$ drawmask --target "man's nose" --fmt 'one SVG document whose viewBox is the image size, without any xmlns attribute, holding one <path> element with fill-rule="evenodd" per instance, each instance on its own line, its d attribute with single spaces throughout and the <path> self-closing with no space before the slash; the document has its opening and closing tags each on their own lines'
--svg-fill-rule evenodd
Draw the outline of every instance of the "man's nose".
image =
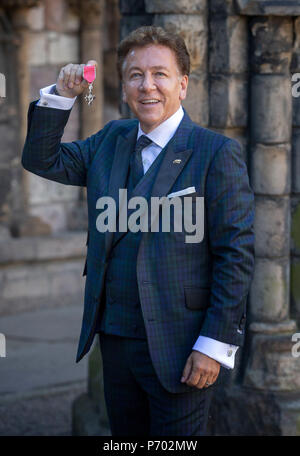
<svg viewBox="0 0 300 456">
<path fill-rule="evenodd" d="M 141 90 L 146 91 L 152 90 L 156 88 L 154 80 L 151 74 L 145 74 L 144 78 L 142 80 L 140 88 Z"/>
</svg>

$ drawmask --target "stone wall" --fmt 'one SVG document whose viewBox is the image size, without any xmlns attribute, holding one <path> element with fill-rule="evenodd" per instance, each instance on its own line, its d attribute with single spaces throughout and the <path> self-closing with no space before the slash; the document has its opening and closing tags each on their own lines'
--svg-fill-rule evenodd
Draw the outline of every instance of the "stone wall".
<svg viewBox="0 0 300 456">
<path fill-rule="evenodd" d="M 20 182 L 22 173 L 19 160 L 19 154 L 20 142 L 16 134 L 19 124 L 19 111 L 17 74 L 14 70 L 16 66 L 16 57 L 18 42 L 15 36 L 8 14 L 0 7 L 0 72 L 5 75 L 6 83 L 6 98 L 0 98 L 0 130 L 1 142 L 0 165 L 0 242 L 10 238 L 10 227 L 14 209 L 23 205 Z"/>
<path fill-rule="evenodd" d="M 97 102 L 91 107 L 85 106 L 80 96 L 73 107 L 62 141 L 69 141 L 84 138 L 99 130 L 103 124 L 118 116 L 118 95 L 119 83 L 115 68 L 116 55 L 115 48 L 119 38 L 118 1 L 104 0 L 85 2 L 85 7 L 81 9 L 80 2 L 69 0 L 42 0 L 31 2 L 24 2 L 24 8 L 13 8 L 13 2 L 6 2 L 11 6 L 5 9 L 6 22 L 10 24 L 12 36 L 18 35 L 19 45 L 15 44 L 16 52 L 16 67 L 21 69 L 13 86 L 13 75 L 9 79 L 10 84 L 8 90 L 15 86 L 13 95 L 20 111 L 17 117 L 17 107 L 11 114 L 12 135 L 7 129 L 5 140 L 16 145 L 8 144 L 7 151 L 19 155 L 25 139 L 28 103 L 39 98 L 40 88 L 55 83 L 61 67 L 69 63 L 79 63 L 94 57 L 98 62 L 98 73 L 94 91 L 97 96 Z M 11 204 L 6 204 L 6 210 L 14 211 L 14 216 L 10 223 L 13 236 L 58 233 L 68 230 L 86 230 L 85 190 L 74 187 L 69 187 L 42 179 L 21 169 L 19 161 L 14 163 L 19 176 L 16 180 L 19 184 L 18 191 L 15 184 L 15 189 L 18 197 L 8 193 L 9 197 L 15 199 L 14 210 Z M 105 79 L 105 109 L 103 109 L 102 86 L 103 62 L 113 76 Z M 9 175 L 3 171 L 3 183 L 12 181 Z M 6 58 L 7 65 L 13 66 L 13 58 Z M 16 205 L 21 196 L 22 201 L 16 215 Z M 3 66 L 3 72 L 9 72 Z M 14 52 L 7 52 L 12 57 Z M 19 131 L 19 138 L 14 132 Z M 103 110 L 106 114 L 102 120 Z M 25 216 L 28 221 L 25 227 Z"/>
<path fill-rule="evenodd" d="M 21 154 L 27 127 L 27 112 L 29 102 L 39 98 L 39 89 L 55 82 L 59 68 L 70 61 L 77 61 L 79 45 L 78 33 L 79 21 L 66 6 L 65 1 L 33 1 L 26 0 L 22 2 L 2 1 L 0 12 L 0 72 L 5 74 L 7 82 L 6 98 L 1 100 L 0 123 L 1 140 L 0 151 L 0 289 L 0 314 L 5 315 L 44 307 L 61 306 L 71 304 L 82 304 L 84 279 L 80 280 L 84 264 L 86 232 L 73 232 L 87 225 L 85 220 L 76 220 L 76 209 L 80 201 L 80 190 L 74 187 L 67 187 L 41 179 L 24 170 L 21 165 Z M 79 109 L 76 105 L 64 136 L 64 140 L 77 139 L 79 130 Z"/>
<path fill-rule="evenodd" d="M 0 99 L 0 130 L 2 141 L 0 147 L 0 302 L 0 314 L 5 315 L 45 307 L 54 307 L 77 303 L 82 306 L 84 279 L 82 275 L 86 245 L 87 212 L 85 189 L 58 184 L 36 176 L 24 170 L 21 165 L 21 153 L 26 133 L 28 103 L 39 98 L 39 88 L 55 83 L 60 68 L 68 63 L 80 63 L 94 57 L 98 62 L 97 82 L 94 89 L 98 99 L 93 108 L 83 106 L 82 97 L 78 98 L 73 108 L 62 141 L 70 141 L 83 138 L 99 130 L 104 123 L 118 116 L 118 81 L 115 70 L 115 46 L 119 38 L 118 2 L 109 0 L 92 1 L 81 9 L 81 2 L 69 0 L 34 0 L 14 1 L 1 1 L 0 16 L 0 70 L 7 78 L 6 99 Z M 103 62 L 115 77 L 106 79 L 107 93 L 104 110 L 102 98 L 103 85 Z M 102 120 L 103 110 L 106 114 Z"/>
<path fill-rule="evenodd" d="M 187 100 L 183 103 L 194 121 L 239 140 L 243 149 L 255 195 L 256 267 L 249 300 L 246 344 L 243 350 L 239 349 L 234 372 L 222 371 L 226 386 L 220 389 L 214 400 L 209 427 L 210 434 L 235 435 L 299 435 L 300 405 L 300 371 L 299 358 L 292 358 L 292 334 L 299 331 L 300 317 L 300 99 L 291 97 L 291 74 L 300 71 L 300 1 L 230 0 L 104 0 L 85 2 L 85 8 L 75 0 L 24 1 L 25 10 L 0 9 L 0 25 L 7 35 L 9 28 L 16 40 L 0 40 L 0 72 L 9 73 L 8 98 L 0 101 L 0 131 L 5 132 L 0 157 L 0 238 L 2 245 L 0 260 L 1 301 L 3 312 L 12 312 L 33 306 L 65 303 L 74 296 L 79 296 L 83 283 L 77 280 L 83 266 L 86 220 L 84 191 L 43 180 L 20 169 L 20 151 L 25 129 L 28 101 L 38 98 L 40 87 L 54 83 L 60 66 L 89 58 L 90 52 L 99 56 L 98 102 L 91 111 L 77 102 L 74 108 L 63 140 L 71 140 L 86 135 L 90 128 L 97 130 L 108 120 L 119 117 L 117 110 L 119 82 L 115 71 L 116 47 L 118 40 L 140 25 L 156 24 L 180 33 L 185 39 L 191 55 L 192 69 Z M 93 417 L 92 429 L 96 432 L 108 432 L 102 391 L 96 391 L 99 384 L 99 359 L 94 352 L 90 359 L 89 393 L 74 408 L 74 432 L 91 433 L 86 422 L 83 431 L 77 423 L 84 421 L 81 409 Z M 127 106 L 121 104 L 121 115 L 130 115 Z M 90 50 L 88 44 L 91 36 L 96 37 Z M 105 101 L 104 117 L 99 110 Z M 15 136 L 19 125 L 20 137 Z M 102 83 L 106 89 L 103 98 Z"/>
<path fill-rule="evenodd" d="M 55 83 L 61 67 L 69 63 L 76 63 L 80 61 L 79 41 L 79 32 L 80 20 L 78 16 L 73 13 L 64 0 L 45 0 L 37 6 L 30 9 L 28 18 L 29 30 L 29 49 L 30 95 L 31 101 L 39 98 L 39 88 Z M 42 179 L 30 173 L 26 173 L 28 189 L 28 210 L 30 214 L 37 216 L 50 226 L 53 233 L 64 231 L 71 226 L 74 228 L 73 212 L 76 208 L 78 201 L 80 189 L 75 187 L 67 186 Z M 73 108 L 62 141 L 70 141 L 79 139 L 79 105 L 77 101 Z"/>
</svg>

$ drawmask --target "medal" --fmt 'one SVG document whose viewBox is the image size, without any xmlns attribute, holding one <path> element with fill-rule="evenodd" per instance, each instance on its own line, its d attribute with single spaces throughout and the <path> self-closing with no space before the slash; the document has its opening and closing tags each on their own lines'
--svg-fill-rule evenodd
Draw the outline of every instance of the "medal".
<svg viewBox="0 0 300 456">
<path fill-rule="evenodd" d="M 85 80 L 89 83 L 89 92 L 85 97 L 85 99 L 89 106 L 90 105 L 91 105 L 93 101 L 96 96 L 92 94 L 93 86 L 93 81 L 95 80 L 96 76 L 96 66 L 94 65 L 85 65 L 83 72 L 83 76 Z"/>
</svg>

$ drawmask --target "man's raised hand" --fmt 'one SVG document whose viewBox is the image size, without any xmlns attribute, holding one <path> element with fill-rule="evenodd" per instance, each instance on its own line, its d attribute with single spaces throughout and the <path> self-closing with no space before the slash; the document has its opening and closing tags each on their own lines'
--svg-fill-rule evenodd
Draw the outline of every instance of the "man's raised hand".
<svg viewBox="0 0 300 456">
<path fill-rule="evenodd" d="M 64 97 L 73 98 L 79 95 L 88 87 L 88 83 L 83 77 L 83 70 L 85 66 L 84 64 L 73 64 L 71 63 L 61 68 L 59 75 L 56 82 L 56 89 L 59 94 Z M 96 65 L 97 69 L 97 62 L 94 60 L 89 60 L 86 65 Z"/>
</svg>

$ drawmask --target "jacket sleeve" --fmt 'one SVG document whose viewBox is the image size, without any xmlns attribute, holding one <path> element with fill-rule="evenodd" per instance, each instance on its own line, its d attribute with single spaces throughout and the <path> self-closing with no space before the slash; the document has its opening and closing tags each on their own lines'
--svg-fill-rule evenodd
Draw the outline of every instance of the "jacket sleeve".
<svg viewBox="0 0 300 456">
<path fill-rule="evenodd" d="M 211 299 L 210 306 L 207 311 L 200 335 L 212 338 L 225 343 L 237 345 L 243 345 L 247 297 L 252 279 L 254 266 L 254 196 L 249 184 L 247 168 L 242 155 L 241 149 L 237 141 L 228 139 L 223 144 L 216 153 L 211 163 L 207 177 L 205 197 L 207 220 L 207 225 L 210 247 L 213 259 L 212 270 Z"/>
<path fill-rule="evenodd" d="M 65 110 L 36 106 L 36 100 L 30 104 L 28 112 L 28 123 L 27 134 L 22 154 L 22 165 L 27 170 L 42 177 L 67 185 L 86 186 L 87 171 L 102 140 L 109 130 L 113 122 L 108 123 L 102 130 L 84 140 L 80 140 L 67 143 L 61 143 L 61 139 L 63 135 L 65 126 L 69 118 L 71 110 Z"/>
</svg>

